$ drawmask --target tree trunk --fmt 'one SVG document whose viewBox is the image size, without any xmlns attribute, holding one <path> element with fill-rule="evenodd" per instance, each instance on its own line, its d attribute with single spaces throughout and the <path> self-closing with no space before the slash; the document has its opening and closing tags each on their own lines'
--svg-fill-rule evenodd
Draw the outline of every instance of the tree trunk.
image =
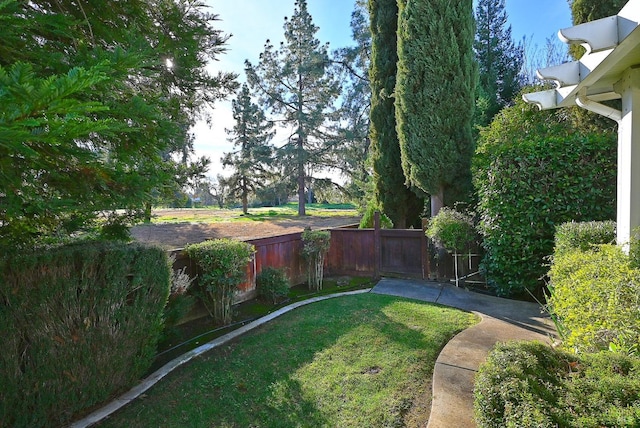
<svg viewBox="0 0 640 428">
<path fill-rule="evenodd" d="M 303 140 L 299 135 L 298 140 L 298 204 L 298 216 L 306 216 L 305 203 L 305 175 L 303 153 Z"/>
<path fill-rule="evenodd" d="M 441 186 L 437 195 L 431 195 L 431 217 L 435 217 L 439 212 L 442 207 L 443 207 L 444 191 L 442 187 Z"/>
</svg>

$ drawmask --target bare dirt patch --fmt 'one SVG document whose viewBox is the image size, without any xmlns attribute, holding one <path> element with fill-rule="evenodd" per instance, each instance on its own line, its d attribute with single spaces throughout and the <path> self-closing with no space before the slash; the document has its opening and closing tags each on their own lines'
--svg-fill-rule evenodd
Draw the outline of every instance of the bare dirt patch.
<svg viewBox="0 0 640 428">
<path fill-rule="evenodd" d="M 235 238 L 241 240 L 247 240 L 300 232 L 306 227 L 310 227 L 315 230 L 332 228 L 360 223 L 360 218 L 355 216 L 336 216 L 328 217 L 306 216 L 304 217 L 292 217 L 273 219 L 264 219 L 253 221 L 218 221 L 209 223 L 203 222 L 185 222 L 139 225 L 132 228 L 131 235 L 137 241 L 160 246 L 167 249 L 183 248 L 186 244 L 201 242 L 208 239 L 225 238 Z"/>
</svg>

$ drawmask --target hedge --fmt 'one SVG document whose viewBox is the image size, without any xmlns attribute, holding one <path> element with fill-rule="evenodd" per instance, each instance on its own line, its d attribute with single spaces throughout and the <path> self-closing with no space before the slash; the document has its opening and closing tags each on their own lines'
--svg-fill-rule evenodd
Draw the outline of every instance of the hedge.
<svg viewBox="0 0 640 428">
<path fill-rule="evenodd" d="M 0 338 L 0 426 L 25 427 L 66 425 L 76 413 L 103 401 L 136 383 L 149 367 L 155 355 L 157 339 L 162 327 L 162 315 L 169 291 L 169 269 L 165 252 L 160 249 L 126 244 L 94 242 L 70 245 L 0 258 L 0 329 L 4 332 Z"/>
<path fill-rule="evenodd" d="M 547 271 L 547 258 L 553 253 L 555 226 L 568 221 L 607 220 L 615 218 L 616 170 L 616 140 L 608 136 L 572 134 L 565 137 L 540 137 L 534 136 L 482 146 L 478 152 L 475 170 L 475 183 L 479 198 L 478 211 L 485 255 L 482 264 L 490 285 L 498 295 L 507 296 L 526 295 L 525 290 L 539 292 L 543 285 L 541 279 Z"/>
</svg>

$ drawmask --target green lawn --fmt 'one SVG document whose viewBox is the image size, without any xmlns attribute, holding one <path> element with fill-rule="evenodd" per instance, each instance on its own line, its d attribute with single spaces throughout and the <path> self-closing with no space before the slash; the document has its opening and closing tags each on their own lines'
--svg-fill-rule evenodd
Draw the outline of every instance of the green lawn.
<svg viewBox="0 0 640 428">
<path fill-rule="evenodd" d="M 211 223 L 218 222 L 241 221 L 261 221 L 297 217 L 298 203 L 290 203 L 276 207 L 266 207 L 250 208 L 248 214 L 244 215 L 241 208 L 225 209 L 221 209 L 213 207 L 199 208 L 169 209 L 159 209 L 153 211 L 152 223 L 165 223 L 188 222 L 196 223 L 201 222 Z M 306 214 L 310 216 L 323 217 L 348 216 L 358 216 L 358 210 L 351 204 L 306 204 Z"/>
<path fill-rule="evenodd" d="M 430 385 L 433 367 L 439 351 L 453 335 L 477 321 L 472 314 L 431 304 L 367 293 L 322 301 L 295 310 L 229 344 L 215 350 L 171 374 L 139 399 L 102 423 L 106 427 L 344 427 L 420 426 L 425 423 L 430 407 Z"/>
</svg>

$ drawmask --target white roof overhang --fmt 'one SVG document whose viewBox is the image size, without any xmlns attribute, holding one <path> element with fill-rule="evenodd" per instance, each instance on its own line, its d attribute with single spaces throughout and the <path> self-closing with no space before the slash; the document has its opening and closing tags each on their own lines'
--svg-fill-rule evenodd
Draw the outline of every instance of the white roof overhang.
<svg viewBox="0 0 640 428">
<path fill-rule="evenodd" d="M 592 108 L 607 107 L 593 104 L 622 97 L 616 92 L 614 86 L 622 77 L 625 70 L 640 64 L 640 1 L 632 0 L 617 15 L 568 28 L 559 31 L 559 38 L 565 42 L 582 44 L 587 51 L 580 60 L 539 70 L 538 75 L 541 79 L 554 81 L 557 88 L 523 95 L 525 101 L 535 104 L 542 110 L 578 105 L 585 106 L 588 102 Z M 618 120 L 618 112 L 612 109 L 597 112 Z"/>
</svg>

